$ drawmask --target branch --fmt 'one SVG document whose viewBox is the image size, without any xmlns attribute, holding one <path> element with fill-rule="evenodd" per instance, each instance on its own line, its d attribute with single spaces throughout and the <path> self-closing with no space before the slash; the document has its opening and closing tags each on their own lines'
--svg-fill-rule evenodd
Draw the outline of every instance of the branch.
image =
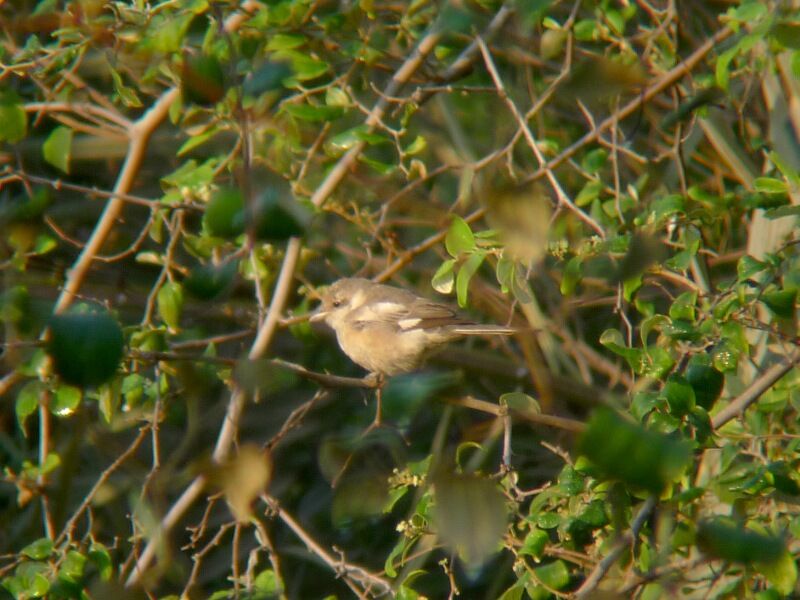
<svg viewBox="0 0 800 600">
<path fill-rule="evenodd" d="M 113 191 L 115 198 L 107 204 L 89 239 L 70 270 L 65 284 L 55 304 L 54 313 L 59 314 L 66 310 L 77 296 L 78 292 L 93 261 L 107 239 L 123 209 L 125 201 L 116 195 L 127 194 L 132 188 L 144 156 L 150 136 L 166 117 L 170 106 L 177 99 L 179 91 L 176 87 L 162 95 L 150 109 L 128 129 L 130 140 L 129 150 Z"/>
<path fill-rule="evenodd" d="M 657 504 L 657 496 L 650 496 L 645 502 L 633 522 L 630 529 L 617 543 L 610 553 L 599 562 L 581 586 L 575 593 L 574 598 L 579 599 L 589 597 L 613 565 L 631 542 L 635 540 L 640 530 L 644 523 L 652 514 Z"/>
<path fill-rule="evenodd" d="M 54 542 L 57 546 L 63 541 L 65 537 L 71 537 L 74 529 L 79 518 L 91 503 L 97 493 L 113 473 L 127 460 L 134 455 L 144 440 L 151 427 L 149 424 L 141 427 L 138 435 L 127 449 L 108 466 L 102 473 L 94 485 L 76 510 L 64 526 L 61 532 Z"/>
<path fill-rule="evenodd" d="M 601 134 L 632 114 L 656 96 L 674 84 L 684 76 L 691 73 L 692 69 L 718 44 L 734 33 L 730 28 L 726 27 L 707 40 L 685 60 L 666 73 L 642 93 L 623 107 L 609 116 L 598 125 L 526 178 L 523 183 L 528 183 L 537 180 L 546 175 L 548 170 L 552 170 L 573 156 L 583 147 L 598 140 Z"/>
<path fill-rule="evenodd" d="M 561 187 L 539 148 L 526 120 L 506 91 L 495 64 L 487 47 L 481 38 L 476 38 L 487 69 L 496 87 L 499 96 L 506 104 L 513 115 L 529 147 L 540 165 L 540 169 L 544 171 L 558 199 L 559 204 L 564 205 L 580 219 L 595 231 L 601 238 L 605 238 L 605 230 L 591 217 L 574 204 Z"/>
<path fill-rule="evenodd" d="M 578 433 L 585 431 L 586 426 L 583 422 L 572 419 L 546 414 L 515 410 L 489 402 L 469 396 L 461 398 L 448 400 L 449 403 L 480 411 L 500 417 L 506 416 L 510 412 L 516 416 L 536 424 L 540 424 Z"/>
<path fill-rule="evenodd" d="M 344 576 L 345 578 L 361 585 L 366 594 L 376 589 L 382 594 L 390 594 L 394 596 L 391 583 L 385 579 L 359 566 L 351 564 L 332 555 L 317 542 L 311 536 L 286 510 L 280 507 L 278 501 L 271 496 L 265 495 L 261 498 L 274 512 L 277 517 L 294 532 L 297 537 L 305 544 L 309 551 L 318 557 L 338 575 Z"/>
<path fill-rule="evenodd" d="M 797 363 L 799 357 L 795 357 L 772 366 L 756 379 L 736 398 L 712 418 L 712 427 L 717 430 L 728 422 L 741 414 L 774 384 L 791 370 Z"/>
<path fill-rule="evenodd" d="M 302 246 L 299 238 L 291 238 L 286 247 L 283 264 L 270 308 L 249 354 L 251 360 L 259 358 L 266 352 L 280 318 Z M 231 397 L 225 419 L 219 434 L 213 455 L 214 460 L 218 461 L 228 455 L 245 402 L 245 393 L 236 389 Z M 435 46 L 442 34 L 432 32 L 426 35 L 411 55 L 395 74 L 387 87 L 386 96 L 392 96 L 405 84 L 427 55 Z M 364 141 L 355 146 L 343 156 L 316 190 L 311 199 L 316 206 L 321 206 L 334 191 L 365 146 Z M 161 536 L 170 531 L 201 494 L 205 482 L 203 477 L 197 477 L 172 506 L 161 522 Z M 145 570 L 155 555 L 159 536 L 153 536 L 137 560 L 134 569 L 126 583 L 128 588 L 139 582 Z M 390 102 L 381 97 L 367 117 L 366 123 L 370 129 L 380 120 Z"/>
</svg>

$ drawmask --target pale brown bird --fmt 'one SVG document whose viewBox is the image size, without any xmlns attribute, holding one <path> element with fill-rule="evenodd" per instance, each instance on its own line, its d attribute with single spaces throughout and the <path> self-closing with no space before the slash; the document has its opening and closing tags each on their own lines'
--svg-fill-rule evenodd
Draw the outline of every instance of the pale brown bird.
<svg viewBox="0 0 800 600">
<path fill-rule="evenodd" d="M 447 305 L 431 301 L 401 288 L 379 284 L 363 278 L 343 278 L 331 285 L 324 294 L 319 310 L 311 317 L 311 321 L 323 321 L 335 331 L 339 345 L 344 353 L 357 364 L 375 374 L 380 382 L 386 377 L 415 370 L 429 355 L 446 343 L 462 336 L 477 335 L 509 335 L 515 332 L 513 328 L 478 324 L 463 317 Z M 378 408 L 374 424 L 380 424 L 380 384 L 378 390 Z"/>
</svg>

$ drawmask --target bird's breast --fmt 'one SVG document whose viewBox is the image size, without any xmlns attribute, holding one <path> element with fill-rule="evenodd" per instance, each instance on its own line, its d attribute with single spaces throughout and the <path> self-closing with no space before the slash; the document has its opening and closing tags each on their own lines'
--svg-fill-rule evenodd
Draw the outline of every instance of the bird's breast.
<svg viewBox="0 0 800 600">
<path fill-rule="evenodd" d="M 346 355 L 357 364 L 370 371 L 390 376 L 411 371 L 417 368 L 432 345 L 425 331 L 419 330 L 399 332 L 388 324 L 372 323 L 359 328 L 353 327 L 344 328 L 337 331 L 337 338 L 340 346 Z"/>
</svg>

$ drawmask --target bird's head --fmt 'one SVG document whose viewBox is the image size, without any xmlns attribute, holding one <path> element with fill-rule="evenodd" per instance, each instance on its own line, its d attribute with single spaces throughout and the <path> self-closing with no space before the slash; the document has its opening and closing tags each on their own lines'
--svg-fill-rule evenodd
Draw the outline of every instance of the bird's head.
<svg viewBox="0 0 800 600">
<path fill-rule="evenodd" d="M 337 281 L 328 287 L 322 296 L 320 308 L 310 317 L 311 322 L 323 321 L 335 330 L 344 322 L 350 312 L 356 310 L 366 301 L 368 291 L 374 285 L 370 280 L 359 278 L 345 278 Z"/>
</svg>

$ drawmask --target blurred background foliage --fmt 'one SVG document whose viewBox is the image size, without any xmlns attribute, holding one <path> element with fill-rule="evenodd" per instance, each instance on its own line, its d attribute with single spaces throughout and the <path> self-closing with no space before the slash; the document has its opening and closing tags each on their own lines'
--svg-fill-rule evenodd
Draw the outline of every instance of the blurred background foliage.
<svg viewBox="0 0 800 600">
<path fill-rule="evenodd" d="M 557 0 L 475 1 L 177 0 L 159 3 L 86 0 L 13 0 L 0 3 L 0 317 L 4 326 L 0 359 L 0 595 L 17 598 L 447 598 L 680 597 L 768 599 L 795 595 L 800 547 L 797 293 L 800 277 L 796 222 L 800 209 L 800 13 L 797 1 Z M 508 340 L 474 340 L 447 348 L 420 372 L 391 379 L 384 395 L 386 427 L 364 433 L 373 416 L 373 383 L 342 355 L 330 333 L 306 322 L 323 285 L 353 273 L 389 282 L 459 306 L 478 321 L 513 325 L 519 332 Z"/>
</svg>

